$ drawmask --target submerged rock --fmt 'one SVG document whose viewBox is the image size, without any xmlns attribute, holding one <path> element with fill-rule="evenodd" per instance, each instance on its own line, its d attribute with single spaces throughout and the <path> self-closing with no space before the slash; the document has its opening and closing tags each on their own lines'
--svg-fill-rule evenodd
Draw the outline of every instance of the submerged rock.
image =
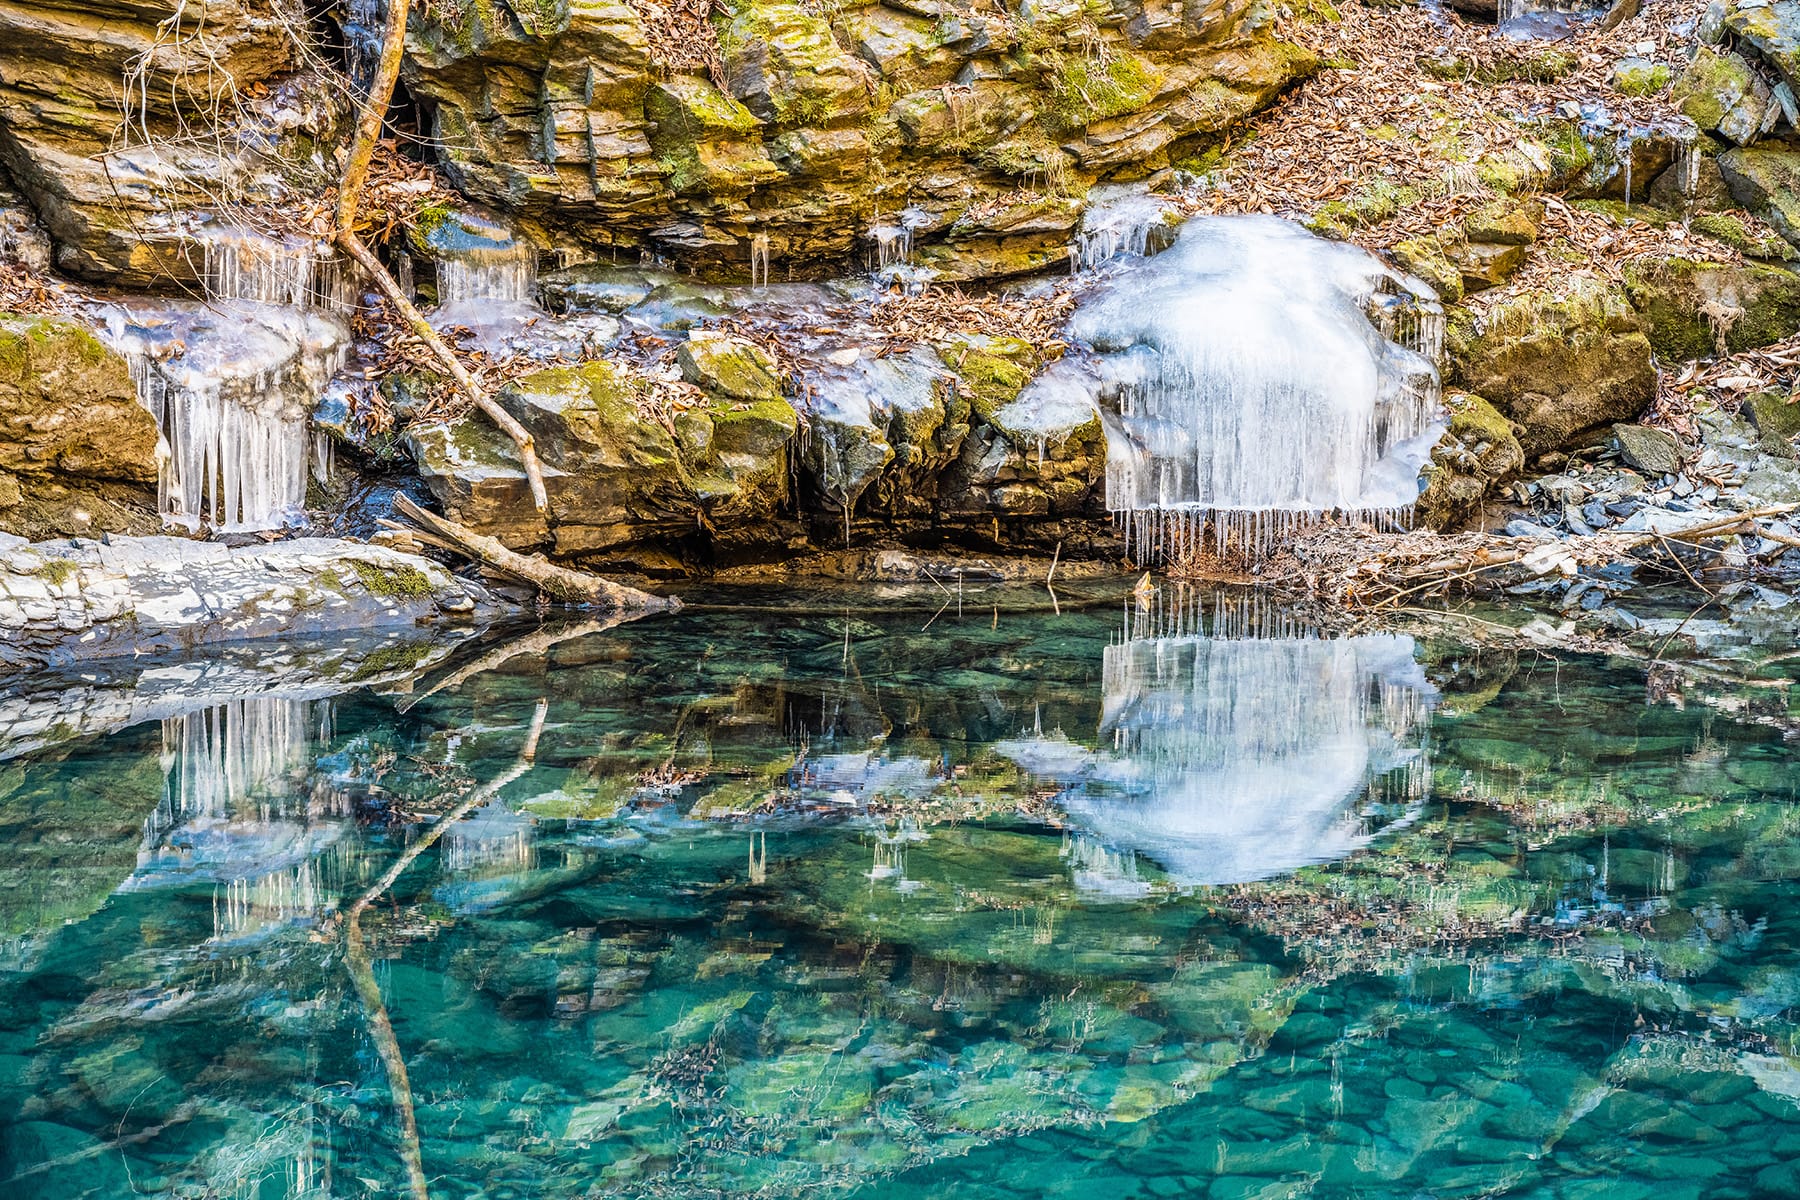
<svg viewBox="0 0 1800 1200">
<path fill-rule="evenodd" d="M 240 549 L 177 538 L 151 537 L 25 543 L 13 538 L 0 551 L 0 665 L 25 666 L 186 649 L 205 644 L 337 630 L 407 627 L 439 619 L 466 619 L 490 608 L 489 595 L 478 585 L 459 580 L 431 561 L 385 548 L 332 539 L 304 539 Z"/>
</svg>

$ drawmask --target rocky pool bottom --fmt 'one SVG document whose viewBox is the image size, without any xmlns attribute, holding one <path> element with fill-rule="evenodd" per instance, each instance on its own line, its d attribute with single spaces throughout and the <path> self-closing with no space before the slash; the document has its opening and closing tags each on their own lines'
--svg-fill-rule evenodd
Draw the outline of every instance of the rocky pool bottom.
<svg viewBox="0 0 1800 1200">
<path fill-rule="evenodd" d="M 1301 615 L 1241 594 L 1190 594 L 1148 607 L 1077 592 L 1046 613 L 1003 588 L 935 604 L 864 588 L 806 612 L 745 595 L 637 624 L 518 631 L 463 645 L 343 640 L 228 648 L 201 662 L 141 661 L 1 684 L 0 1196 L 400 1196 L 407 1189 L 389 1079 L 346 965 L 343 912 L 472 789 L 516 770 L 516 779 L 414 858 L 360 922 L 409 1073 L 430 1193 L 441 1197 L 870 1195 L 1785 1197 L 1800 1190 L 1800 788 L 1791 628 L 1759 626 L 1709 665 L 1507 648 L 1414 629 L 1322 636 Z M 536 760 L 517 757 L 541 710 Z"/>
</svg>

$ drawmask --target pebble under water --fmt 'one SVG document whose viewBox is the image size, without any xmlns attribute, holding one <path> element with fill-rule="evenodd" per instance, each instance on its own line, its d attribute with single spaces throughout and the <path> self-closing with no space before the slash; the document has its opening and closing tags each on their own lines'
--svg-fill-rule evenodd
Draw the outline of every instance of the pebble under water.
<svg viewBox="0 0 1800 1200">
<path fill-rule="evenodd" d="M 415 857 L 359 924 L 410 1078 L 426 1184 L 434 1197 L 1280 1197 L 1744 1197 L 1800 1195 L 1800 756 L 1788 690 L 1684 702 L 1640 662 L 1507 651 L 1390 632 L 1321 639 L 1297 615 L 1234 597 L 1205 596 L 1145 614 L 1111 605 L 1020 613 L 970 596 L 934 616 L 864 594 L 838 615 L 704 610 L 574 636 L 465 646 L 381 644 L 299 684 L 310 648 L 285 647 L 257 672 L 140 663 L 17 699 L 0 747 L 0 1197 L 366 1197 L 409 1195 L 392 1087 L 346 962 L 344 911 L 469 790 L 515 769 L 518 777 Z M 516 757 L 541 705 L 545 720 L 534 763 Z"/>
</svg>

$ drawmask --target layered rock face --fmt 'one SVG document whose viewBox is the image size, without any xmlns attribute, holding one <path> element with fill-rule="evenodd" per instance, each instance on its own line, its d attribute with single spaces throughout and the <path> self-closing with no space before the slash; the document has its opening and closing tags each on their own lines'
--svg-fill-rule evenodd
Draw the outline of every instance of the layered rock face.
<svg viewBox="0 0 1800 1200">
<path fill-rule="evenodd" d="M 1006 5 L 1004 11 L 974 12 L 941 0 L 845 5 L 828 19 L 798 4 L 735 0 L 709 24 L 691 22 L 675 31 L 685 42 L 717 42 L 718 68 L 711 72 L 670 70 L 670 33 L 622 0 L 572 0 L 544 6 L 479 3 L 438 10 L 412 27 L 404 80 L 433 113 L 431 131 L 459 190 L 529 224 L 546 241 L 585 256 L 643 247 L 671 257 L 744 264 L 764 253 L 778 268 L 868 251 L 871 228 L 888 219 L 899 239 L 920 243 L 920 259 L 948 278 L 1014 274 L 1061 262 L 1087 186 L 1100 177 L 1139 177 L 1164 168 L 1257 109 L 1313 66 L 1309 55 L 1268 35 L 1268 10 L 1245 0 L 1114 0 L 1104 5 Z"/>
<path fill-rule="evenodd" d="M 1016 397 L 1040 364 L 1036 350 L 1020 340 L 971 335 L 887 358 L 852 344 L 820 357 L 833 378 L 819 383 L 859 402 L 808 407 L 784 394 L 774 363 L 753 342 L 697 329 L 680 348 L 681 371 L 705 396 L 688 407 L 664 412 L 639 381 L 607 361 L 542 371 L 513 382 L 498 394 L 499 402 L 530 431 L 545 462 L 549 513 L 537 512 L 513 445 L 481 414 L 412 428 L 405 440 L 445 513 L 519 548 L 545 547 L 557 555 L 651 570 L 677 567 L 670 553 L 717 563 L 837 546 L 874 529 L 993 545 L 1054 545 L 1103 537 L 1104 436 L 1091 403 L 1064 414 L 1028 410 Z"/>
<path fill-rule="evenodd" d="M 158 438 L 155 420 L 138 402 L 126 363 L 81 324 L 53 317 L 0 317 L 0 530 L 32 536 L 154 526 L 147 510 L 154 505 Z"/>
<path fill-rule="evenodd" d="M 0 0 L 0 161 L 30 200 L 56 242 L 58 268 L 128 288 L 193 277 L 194 267 L 183 250 L 182 229 L 228 195 L 237 200 L 272 196 L 292 182 L 321 187 L 329 171 L 317 143 L 331 135 L 341 94 L 289 79 L 301 60 L 296 36 L 306 25 L 300 4 L 230 0 L 198 6 L 167 0 Z M 189 221 L 173 215 L 185 207 Z"/>
</svg>

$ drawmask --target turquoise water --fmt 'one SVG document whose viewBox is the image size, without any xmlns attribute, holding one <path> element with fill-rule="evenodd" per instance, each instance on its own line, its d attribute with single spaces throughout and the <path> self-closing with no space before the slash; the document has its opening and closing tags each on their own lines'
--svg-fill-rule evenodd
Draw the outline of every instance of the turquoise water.
<svg viewBox="0 0 1800 1200">
<path fill-rule="evenodd" d="M 1800 1194 L 1800 766 L 1792 660 L 1698 677 L 1661 664 L 1485 649 L 1439 634 L 1317 638 L 1296 615 L 1235 598 L 1138 612 L 1111 605 L 1036 614 L 966 604 L 933 615 L 870 596 L 834 615 L 710 611 L 514 646 L 492 670 L 455 676 L 496 644 L 313 651 L 42 684 L 10 707 L 0 753 L 0 1196 L 403 1197 L 407 1146 L 379 1036 L 347 966 L 345 910 L 415 849 L 356 931 L 410 1079 L 425 1186 L 437 1197 L 1477 1196 L 1720 1197 Z M 447 810 L 474 808 L 421 849 Z M 535 759 L 518 757 L 541 711 Z"/>
</svg>

